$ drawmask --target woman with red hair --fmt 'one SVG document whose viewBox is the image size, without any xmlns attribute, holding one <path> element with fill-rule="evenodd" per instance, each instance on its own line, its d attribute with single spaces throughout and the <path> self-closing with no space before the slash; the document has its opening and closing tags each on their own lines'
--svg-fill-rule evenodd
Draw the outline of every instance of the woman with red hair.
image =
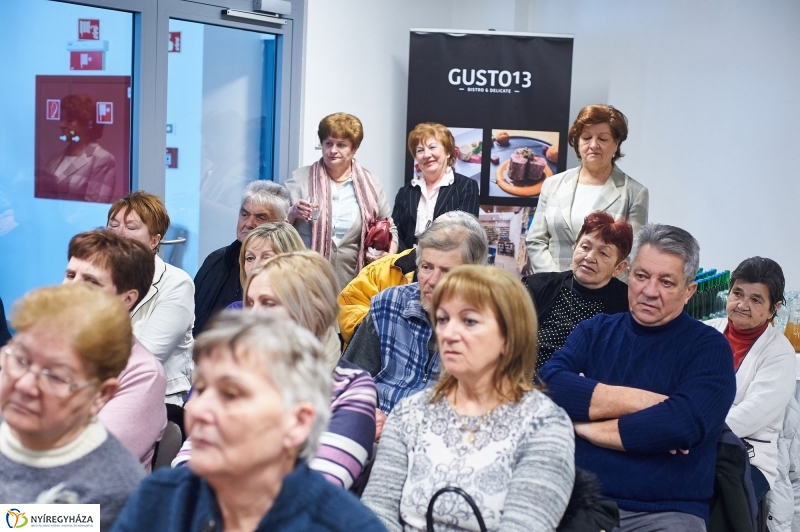
<svg viewBox="0 0 800 532">
<path fill-rule="evenodd" d="M 544 272 L 525 277 L 523 281 L 533 299 L 539 322 L 538 340 L 539 350 L 536 368 L 537 372 L 565 342 L 568 335 L 583 321 L 601 313 L 610 314 L 629 311 L 627 285 L 615 277 L 627 268 L 627 257 L 632 247 L 633 233 L 631 225 L 626 220 L 616 221 L 608 212 L 596 211 L 585 218 L 573 251 L 571 269 L 564 272 Z"/>
</svg>

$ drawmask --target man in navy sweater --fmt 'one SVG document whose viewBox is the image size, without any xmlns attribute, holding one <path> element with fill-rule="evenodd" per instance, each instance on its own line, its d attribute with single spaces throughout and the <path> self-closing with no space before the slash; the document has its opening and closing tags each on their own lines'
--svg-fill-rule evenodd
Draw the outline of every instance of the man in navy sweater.
<svg viewBox="0 0 800 532">
<path fill-rule="evenodd" d="M 648 223 L 635 237 L 629 271 L 629 313 L 609 315 L 601 314 L 579 324 L 565 344 L 539 372 L 552 398 L 567 411 L 574 423 L 576 434 L 576 466 L 595 472 L 601 482 L 603 495 L 618 502 L 623 530 L 664 530 L 705 531 L 713 489 L 717 441 L 735 394 L 736 383 L 730 347 L 723 335 L 688 316 L 682 309 L 697 288 L 693 281 L 699 265 L 699 245 L 687 231 L 671 226 Z"/>
</svg>

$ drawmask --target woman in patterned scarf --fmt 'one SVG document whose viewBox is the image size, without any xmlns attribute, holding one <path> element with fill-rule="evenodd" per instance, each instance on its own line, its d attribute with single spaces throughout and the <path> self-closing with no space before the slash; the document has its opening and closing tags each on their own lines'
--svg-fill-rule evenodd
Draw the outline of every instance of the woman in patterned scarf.
<svg viewBox="0 0 800 532">
<path fill-rule="evenodd" d="M 391 222 L 392 243 L 389 250 L 379 251 L 366 249 L 365 240 L 370 225 L 377 220 L 391 220 L 391 210 L 379 181 L 353 158 L 363 139 L 363 126 L 357 117 L 344 113 L 336 113 L 326 117 L 320 122 L 318 132 L 323 154 L 319 161 L 296 170 L 285 184 L 293 204 L 286 220 L 295 226 L 307 247 L 320 253 L 333 264 L 340 289 L 347 285 L 364 265 L 388 254 L 396 254 L 398 243 L 397 230 Z"/>
</svg>

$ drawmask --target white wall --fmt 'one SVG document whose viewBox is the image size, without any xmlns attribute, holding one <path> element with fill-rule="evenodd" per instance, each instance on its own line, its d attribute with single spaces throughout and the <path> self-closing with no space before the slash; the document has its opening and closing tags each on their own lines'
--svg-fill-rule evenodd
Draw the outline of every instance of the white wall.
<svg viewBox="0 0 800 532">
<path fill-rule="evenodd" d="M 795 29 L 800 16 L 800 3 L 792 0 L 777 0 L 770 2 L 663 0 L 644 2 L 633 0 L 532 0 L 529 11 L 529 31 L 573 34 L 575 38 L 571 108 L 572 117 L 587 103 L 606 102 L 616 106 L 630 118 L 630 132 L 619 167 L 650 188 L 650 220 L 680 226 L 691 232 L 700 242 L 702 266 L 733 269 L 744 258 L 758 254 L 775 259 L 783 266 L 789 289 L 800 289 L 800 264 L 794 216 L 800 206 L 800 184 L 794 173 L 792 137 L 800 121 L 800 60 L 800 33 Z"/>
<path fill-rule="evenodd" d="M 308 0 L 301 164 L 308 164 L 318 158 L 316 127 L 323 115 L 342 110 L 361 117 L 367 135 L 357 158 L 380 178 L 391 201 L 403 181 L 409 28 L 420 27 L 574 34 L 575 38 L 571 116 L 587 103 L 606 102 L 618 107 L 630 118 L 630 134 L 619 166 L 651 189 L 651 220 L 682 226 L 699 238 L 703 267 L 732 269 L 744 258 L 758 254 L 777 260 L 785 270 L 788 288 L 800 289 L 800 253 L 795 251 L 792 213 L 800 203 L 800 185 L 793 175 L 791 133 L 800 120 L 800 60 L 800 33 L 794 30 L 800 15 L 800 3 L 790 0 L 757 3 L 740 1 L 640 0 L 344 0 L 337 2 Z M 570 167 L 578 161 L 571 155 Z"/>
</svg>

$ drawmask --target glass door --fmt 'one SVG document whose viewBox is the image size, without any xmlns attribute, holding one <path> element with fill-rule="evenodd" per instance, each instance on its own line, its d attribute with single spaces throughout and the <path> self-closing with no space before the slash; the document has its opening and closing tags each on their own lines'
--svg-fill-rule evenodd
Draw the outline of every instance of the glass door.
<svg viewBox="0 0 800 532">
<path fill-rule="evenodd" d="M 170 18 L 167 86 L 166 165 L 165 198 L 173 225 L 167 240 L 176 244 L 164 250 L 164 259 L 194 275 L 205 257 L 212 251 L 233 242 L 242 193 L 247 183 L 255 179 L 274 179 L 274 132 L 276 101 L 277 36 L 266 33 Z"/>
</svg>

